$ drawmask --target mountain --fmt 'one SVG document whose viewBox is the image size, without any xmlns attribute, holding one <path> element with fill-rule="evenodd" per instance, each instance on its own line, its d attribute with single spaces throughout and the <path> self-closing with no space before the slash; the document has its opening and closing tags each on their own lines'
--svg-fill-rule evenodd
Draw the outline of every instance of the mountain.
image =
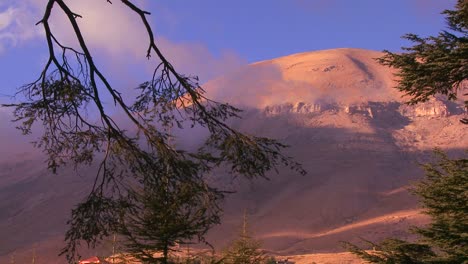
<svg viewBox="0 0 468 264">
<path fill-rule="evenodd" d="M 233 126 L 247 133 L 274 138 L 291 146 L 286 153 L 301 163 L 309 173 L 303 177 L 283 168 L 269 174 L 269 180 L 260 179 L 249 181 L 225 175 L 221 170 L 213 178 L 223 187 L 238 191 L 227 198 L 222 225 L 210 231 L 210 241 L 219 249 L 235 236 L 241 224 L 244 210 L 249 214 L 249 222 L 254 234 L 263 241 L 266 249 L 285 255 L 334 252 L 342 251 L 338 241 L 357 241 L 358 237 L 374 240 L 389 236 L 412 237 L 406 231 L 411 224 L 424 224 L 429 220 L 419 212 L 417 202 L 405 189 L 423 174 L 417 163 L 429 160 L 433 148 L 437 147 L 448 151 L 450 155 L 460 155 L 468 146 L 467 128 L 458 121 L 464 113 L 461 102 L 449 102 L 440 97 L 416 106 L 404 105 L 405 99 L 395 88 L 393 72 L 373 59 L 382 55 L 378 52 L 358 49 L 337 49 L 302 53 L 252 64 L 203 85 L 209 97 L 244 108 L 243 118 L 230 121 Z M 28 259 L 34 246 L 39 256 L 43 251 L 42 260 L 54 258 L 52 253 L 61 240 L 70 207 L 88 192 L 92 174 L 85 171 L 78 177 L 68 170 L 58 175 L 50 175 L 36 158 L 7 159 L 1 164 L 0 195 L 0 236 L 9 238 L 0 240 L 0 263 L 6 262 L 16 248 L 18 258 Z"/>
<path fill-rule="evenodd" d="M 253 64 L 237 72 L 208 83 L 205 87 L 218 99 L 228 101 L 247 109 L 242 119 L 233 124 L 242 130 L 254 134 L 275 138 L 291 146 L 288 153 L 301 162 L 309 173 L 303 177 L 283 169 L 278 175 L 272 174 L 269 182 L 244 183 L 227 209 L 225 224 L 231 224 L 226 230 L 233 230 L 239 219 L 235 217 L 246 207 L 251 213 L 251 221 L 257 234 L 269 248 L 286 253 L 308 253 L 312 251 L 340 250 L 338 240 L 354 240 L 358 236 L 370 239 L 379 239 L 389 235 L 408 236 L 404 231 L 410 224 L 428 221 L 417 210 L 417 202 L 406 191 L 407 186 L 423 174 L 417 163 L 427 161 L 433 148 L 438 147 L 455 154 L 468 147 L 467 128 L 458 121 L 463 113 L 461 102 L 448 102 L 442 98 L 436 98 L 426 103 L 415 106 L 407 106 L 401 93 L 393 88 L 395 84 L 393 72 L 377 63 L 374 59 L 382 55 L 378 52 L 356 49 L 338 49 L 303 53 Z"/>
</svg>

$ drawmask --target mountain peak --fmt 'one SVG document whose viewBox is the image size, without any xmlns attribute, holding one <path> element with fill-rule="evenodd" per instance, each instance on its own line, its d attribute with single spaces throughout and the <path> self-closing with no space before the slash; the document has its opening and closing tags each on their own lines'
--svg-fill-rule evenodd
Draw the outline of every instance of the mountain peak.
<svg viewBox="0 0 468 264">
<path fill-rule="evenodd" d="M 327 50 L 307 52 L 295 54 L 270 60 L 263 61 L 251 64 L 237 71 L 217 79 L 206 84 L 208 95 L 218 100 L 225 101 L 244 107 L 263 108 L 267 106 L 285 103 L 341 103 L 345 104 L 372 101 L 382 102 L 395 101 L 402 101 L 402 94 L 393 88 L 395 85 L 393 73 L 388 67 L 380 65 L 375 59 L 382 56 L 381 52 L 360 49 L 343 48 Z"/>
</svg>

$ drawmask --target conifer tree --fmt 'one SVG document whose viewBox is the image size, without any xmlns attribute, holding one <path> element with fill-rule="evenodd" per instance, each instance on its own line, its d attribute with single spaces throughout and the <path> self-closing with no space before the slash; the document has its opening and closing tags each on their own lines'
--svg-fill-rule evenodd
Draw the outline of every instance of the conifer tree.
<svg viewBox="0 0 468 264">
<path fill-rule="evenodd" d="M 119 232 L 123 236 L 125 251 L 143 263 L 160 263 L 165 264 L 170 263 L 170 253 L 177 250 L 174 246 L 189 244 L 195 242 L 205 242 L 204 236 L 211 227 L 220 222 L 218 202 L 224 195 L 220 192 L 211 188 L 201 179 L 194 183 L 194 177 L 183 182 L 174 180 L 170 177 L 161 177 L 159 182 L 146 183 L 144 189 L 133 194 L 140 203 L 137 209 L 130 210 L 123 216 Z"/>
<path fill-rule="evenodd" d="M 441 150 L 436 150 L 435 155 L 438 160 L 423 166 L 426 173 L 426 177 L 413 188 L 413 193 L 418 196 L 425 213 L 429 215 L 432 221 L 428 226 L 415 228 L 414 232 L 420 235 L 421 240 L 415 243 L 389 238 L 378 244 L 370 243 L 377 251 L 367 251 L 345 241 L 344 246 L 363 259 L 372 263 L 445 263 L 449 264 L 468 263 L 468 158 L 449 159 Z M 458 0 L 454 10 L 448 10 L 444 11 L 450 31 L 443 31 L 437 36 L 421 38 L 414 34 L 409 34 L 404 37 L 416 43 L 413 47 L 404 48 L 405 53 L 399 54 L 386 51 L 384 56 L 378 60 L 383 64 L 400 70 L 397 75 L 400 79 L 397 88 L 411 97 L 409 104 L 415 104 L 426 101 L 432 96 L 439 94 L 446 95 L 449 100 L 455 100 L 460 93 L 464 96 L 465 108 L 468 107 L 467 93 L 468 65 L 468 0 Z M 461 122 L 468 125 L 468 119 L 464 118 Z"/>
<path fill-rule="evenodd" d="M 424 212 L 430 216 L 432 221 L 427 227 L 420 228 L 416 228 L 415 232 L 421 235 L 424 243 L 428 244 L 440 252 L 435 259 L 440 263 L 463 263 L 468 262 L 468 158 L 450 159 L 442 151 L 436 151 L 437 162 L 424 165 L 426 173 L 426 177 L 414 187 L 413 191 L 418 197 L 423 206 Z"/>
<path fill-rule="evenodd" d="M 372 248 L 372 250 L 365 250 L 349 242 L 343 242 L 344 247 L 349 251 L 364 260 L 370 263 L 387 264 L 421 264 L 428 263 L 427 261 L 435 255 L 430 246 L 424 244 L 414 243 L 410 243 L 403 240 L 391 238 L 388 238 L 377 244 L 370 241 L 365 241 L 368 247 Z"/>
<path fill-rule="evenodd" d="M 224 259 L 223 263 L 230 264 L 259 264 L 263 263 L 267 261 L 267 257 L 264 252 L 260 249 L 261 243 L 257 240 L 252 237 L 248 229 L 247 216 L 245 212 L 244 213 L 242 230 L 238 238 L 233 241 L 227 249 L 224 254 Z"/>
<path fill-rule="evenodd" d="M 468 74 L 468 0 L 458 0 L 456 5 L 455 10 L 446 10 L 442 13 L 446 15 L 448 30 L 443 30 L 436 36 L 432 36 L 423 38 L 415 34 L 408 34 L 402 37 L 414 43 L 414 46 L 408 47 L 403 47 L 404 53 L 395 53 L 385 50 L 385 55 L 377 60 L 381 63 L 397 69 L 399 80 L 397 88 L 406 94 L 410 96 L 409 104 L 415 104 L 429 100 L 433 95 L 440 94 L 446 95 L 449 100 L 454 100 L 462 96 L 466 109 L 468 106 L 468 83 L 467 85 Z M 468 125 L 468 118 L 463 118 L 462 122 Z"/>
<path fill-rule="evenodd" d="M 438 263 L 455 264 L 468 262 L 468 177 L 468 159 L 464 158 L 456 159 L 449 159 L 442 151 L 436 151 L 437 162 L 424 165 L 426 177 L 411 189 L 419 198 L 425 213 L 431 217 L 431 222 L 428 226 L 415 228 L 414 232 L 420 235 L 420 241 L 415 243 L 389 238 L 378 244 L 368 242 L 376 251 L 367 252 L 353 244 L 345 243 L 346 248 L 363 259 L 372 263 Z"/>
<path fill-rule="evenodd" d="M 94 51 L 89 47 L 88 42 L 81 30 L 80 19 L 86 19 L 86 15 L 78 14 L 71 9 L 69 1 L 59 0 L 41 1 L 44 11 L 37 24 L 44 29 L 44 40 L 48 49 L 48 55 L 37 79 L 19 88 L 18 95 L 24 95 L 18 102 L 5 105 L 14 109 L 14 118 L 23 134 L 29 134 L 34 127 L 40 127 L 41 134 L 34 144 L 45 153 L 48 167 L 54 174 L 65 165 L 76 169 L 82 166 L 96 165 L 94 184 L 90 185 L 89 195 L 72 210 L 69 228 L 65 236 L 66 243 L 61 253 L 65 255 L 69 263 L 75 263 L 79 256 L 78 251 L 82 243 L 94 247 L 121 228 L 120 217 L 139 210 L 144 201 L 138 200 L 137 190 L 155 188 L 160 191 L 154 184 L 166 177 L 166 169 L 170 170 L 171 181 L 178 186 L 184 186 L 186 182 L 195 184 L 184 188 L 197 189 L 197 196 L 213 197 L 213 190 L 201 176 L 218 167 L 228 168 L 230 173 L 250 178 L 266 177 L 268 171 L 284 165 L 301 173 L 306 173 L 298 163 L 281 152 L 287 146 L 274 140 L 242 133 L 229 125 L 227 119 L 239 117 L 241 110 L 229 104 L 215 101 L 207 97 L 197 77 L 179 72 L 163 54 L 149 19 L 150 13 L 131 0 L 105 1 L 110 4 L 120 5 L 134 16 L 146 33 L 147 49 L 141 51 L 142 59 L 153 59 L 156 66 L 144 83 L 134 85 L 138 91 L 136 97 L 123 96 L 120 84 L 113 83 L 112 79 L 101 66 Z M 168 143 L 175 134 L 167 132 L 171 127 L 188 128 L 196 126 L 205 128 L 208 134 L 198 149 L 190 151 L 173 147 Z M 69 46 L 57 35 L 51 23 L 57 15 L 64 15 L 77 46 Z M 211 207 L 196 213 L 208 213 L 206 219 L 213 219 L 211 213 L 216 212 L 220 215 L 219 203 L 211 203 Z M 217 221 L 207 220 L 205 227 L 195 229 L 201 232 L 193 234 L 202 238 L 204 231 Z M 160 199 L 165 193 L 155 193 L 155 199 Z M 211 190 L 203 195 L 199 193 L 204 190 Z M 180 191 L 176 191 L 170 195 L 177 195 Z M 213 198 L 212 202 L 222 200 Z M 105 104 L 110 100 L 114 104 Z"/>
</svg>

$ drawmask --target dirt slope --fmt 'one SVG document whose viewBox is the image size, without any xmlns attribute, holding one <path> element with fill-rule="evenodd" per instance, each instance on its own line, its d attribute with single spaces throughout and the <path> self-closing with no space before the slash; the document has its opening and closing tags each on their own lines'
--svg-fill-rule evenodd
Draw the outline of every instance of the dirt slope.
<svg viewBox="0 0 468 264">
<path fill-rule="evenodd" d="M 377 52 L 357 49 L 338 49 L 297 54 L 247 66 L 236 72 L 205 84 L 208 95 L 216 99 L 230 102 L 245 109 L 243 120 L 233 120 L 231 124 L 245 132 L 275 138 L 291 146 L 286 152 L 303 164 L 309 174 L 301 176 L 282 168 L 278 174 L 270 174 L 270 180 L 256 180 L 252 182 L 231 178 L 220 172 L 217 178 L 219 184 L 239 191 L 226 201 L 224 223 L 210 233 L 211 241 L 220 248 L 235 235 L 240 225 L 242 212 L 247 209 L 252 230 L 264 243 L 266 249 L 285 255 L 336 252 L 342 251 L 338 241 L 357 241 L 358 236 L 372 240 L 378 240 L 391 235 L 404 238 L 410 237 L 406 231 L 410 225 L 426 223 L 428 219 L 418 213 L 416 200 L 405 191 L 407 186 L 423 174 L 416 163 L 429 160 L 431 148 L 440 147 L 455 156 L 468 147 L 467 127 L 458 122 L 463 113 L 461 105 L 438 99 L 413 107 L 403 105 L 404 99 L 394 88 L 393 76 L 390 70 L 377 64 L 374 59 L 382 54 Z M 37 247 L 38 264 L 50 259 L 59 262 L 52 252 L 58 248 L 70 207 L 88 191 L 91 171 L 81 171 L 82 178 L 68 170 L 56 176 L 47 174 L 43 164 L 35 159 L 6 159 L 1 163 L 0 196 L 0 236 L 7 239 L 0 239 L 0 263 L 5 263 L 16 249 L 16 257 L 27 259 L 33 247 Z M 319 255 L 334 263 L 329 255 Z M 104 254 L 106 251 L 96 251 L 92 254 Z"/>
</svg>

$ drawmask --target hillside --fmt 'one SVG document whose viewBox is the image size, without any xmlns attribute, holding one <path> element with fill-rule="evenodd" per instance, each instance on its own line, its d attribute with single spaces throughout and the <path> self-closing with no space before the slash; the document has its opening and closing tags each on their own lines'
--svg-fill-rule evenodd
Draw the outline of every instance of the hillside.
<svg viewBox="0 0 468 264">
<path fill-rule="evenodd" d="M 468 147 L 467 127 L 458 121 L 463 113 L 461 105 L 438 98 L 414 107 L 404 105 L 405 100 L 394 87 L 393 74 L 389 69 L 376 63 L 374 58 L 381 56 L 379 52 L 356 49 L 338 49 L 302 53 L 252 64 L 204 85 L 209 97 L 228 102 L 245 109 L 242 119 L 232 120 L 232 125 L 248 133 L 275 138 L 291 146 L 286 152 L 303 164 L 308 174 L 302 177 L 282 168 L 278 174 L 270 173 L 270 181 L 259 179 L 251 182 L 240 179 L 233 179 L 222 172 L 215 176 L 217 183 L 229 189 L 238 190 L 226 200 L 223 224 L 210 233 L 211 242 L 219 249 L 234 237 L 240 225 L 242 212 L 247 209 L 252 229 L 257 237 L 264 241 L 266 249 L 283 255 L 340 252 L 340 240 L 356 241 L 358 236 L 375 241 L 387 236 L 408 237 L 407 229 L 410 225 L 426 223 L 427 219 L 419 213 L 416 201 L 406 190 L 407 186 L 423 174 L 417 163 L 427 161 L 434 147 L 442 148 L 454 156 Z M 0 196 L 0 236 L 9 238 L 0 240 L 0 263 L 6 262 L 15 249 L 19 258 L 28 258 L 33 247 L 37 247 L 37 254 L 42 256 L 37 263 L 43 263 L 47 259 L 56 259 L 52 253 L 61 241 L 70 207 L 87 193 L 92 174 L 82 170 L 78 178 L 70 169 L 58 175 L 50 175 L 35 154 L 26 160 L 21 156 L 1 161 Z M 179 144 L 190 143 L 180 139 Z"/>
</svg>

